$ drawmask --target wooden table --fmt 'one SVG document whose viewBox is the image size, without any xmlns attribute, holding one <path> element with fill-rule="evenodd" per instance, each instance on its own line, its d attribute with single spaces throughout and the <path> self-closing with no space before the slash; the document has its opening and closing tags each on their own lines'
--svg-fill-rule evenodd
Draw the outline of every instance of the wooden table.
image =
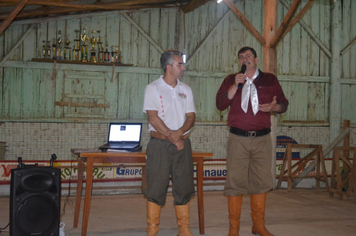
<svg viewBox="0 0 356 236">
<path fill-rule="evenodd" d="M 146 152 L 117 152 L 113 153 L 101 152 L 81 152 L 78 161 L 78 173 L 76 201 L 75 210 L 74 223 L 73 227 L 76 228 L 78 227 L 79 214 L 80 208 L 82 191 L 83 183 L 83 178 L 84 162 L 86 162 L 87 175 L 86 178 L 86 188 L 84 206 L 82 228 L 82 236 L 86 236 L 88 224 L 90 208 L 92 188 L 93 176 L 93 163 L 146 163 Z M 199 226 L 199 230 L 200 234 L 204 234 L 204 213 L 203 190 L 203 171 L 204 157 L 212 157 L 214 153 L 193 152 L 193 161 L 197 166 L 197 182 L 198 208 Z M 79 154 L 78 152 L 75 154 Z"/>
</svg>

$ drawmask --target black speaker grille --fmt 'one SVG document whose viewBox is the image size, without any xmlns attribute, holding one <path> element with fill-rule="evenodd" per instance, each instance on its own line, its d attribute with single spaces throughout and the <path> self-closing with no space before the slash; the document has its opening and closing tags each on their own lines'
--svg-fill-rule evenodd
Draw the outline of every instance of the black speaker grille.
<svg viewBox="0 0 356 236">
<path fill-rule="evenodd" d="M 57 221 L 58 212 L 56 204 L 52 201 L 46 196 L 39 196 L 37 195 L 26 199 L 18 205 L 15 216 L 17 220 L 16 224 L 19 230 L 25 234 L 32 235 L 39 235 L 48 236 L 53 230 L 56 227 Z"/>
<path fill-rule="evenodd" d="M 48 191 L 50 188 L 54 183 L 54 178 L 49 172 L 45 172 L 41 171 L 37 173 L 32 173 L 30 172 L 22 177 L 22 185 L 25 190 L 29 192 L 39 192 Z"/>
</svg>

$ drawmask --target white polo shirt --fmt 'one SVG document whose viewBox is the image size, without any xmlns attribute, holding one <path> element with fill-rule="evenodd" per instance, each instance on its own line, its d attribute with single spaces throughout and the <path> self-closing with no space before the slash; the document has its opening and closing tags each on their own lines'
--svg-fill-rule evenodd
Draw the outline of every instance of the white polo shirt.
<svg viewBox="0 0 356 236">
<path fill-rule="evenodd" d="M 193 95 L 191 88 L 187 85 L 181 81 L 177 80 L 177 84 L 174 88 L 166 83 L 163 79 L 163 76 L 160 76 L 160 78 L 147 85 L 145 89 L 143 111 L 145 114 L 149 110 L 153 110 L 158 111 L 158 115 L 170 130 L 176 130 L 182 127 L 186 119 L 186 113 L 196 112 Z M 156 131 L 154 127 L 149 123 L 149 131 Z"/>
</svg>

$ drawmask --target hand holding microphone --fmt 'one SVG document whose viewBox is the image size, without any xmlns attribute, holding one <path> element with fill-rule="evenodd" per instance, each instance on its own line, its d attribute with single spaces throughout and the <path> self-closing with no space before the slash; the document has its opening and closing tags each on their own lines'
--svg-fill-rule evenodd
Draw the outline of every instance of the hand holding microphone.
<svg viewBox="0 0 356 236">
<path fill-rule="evenodd" d="M 241 67 L 241 69 L 239 73 L 240 75 L 241 73 L 244 74 L 246 70 L 246 66 L 244 63 Z M 243 83 L 238 83 L 238 89 L 241 89 L 243 85 Z"/>
<path fill-rule="evenodd" d="M 241 67 L 240 73 L 239 71 L 235 76 L 235 83 L 230 86 L 228 93 L 228 99 L 230 99 L 231 100 L 235 95 L 238 89 L 243 87 L 243 83 L 245 82 L 245 76 L 244 74 L 246 70 L 246 66 L 244 63 Z"/>
</svg>

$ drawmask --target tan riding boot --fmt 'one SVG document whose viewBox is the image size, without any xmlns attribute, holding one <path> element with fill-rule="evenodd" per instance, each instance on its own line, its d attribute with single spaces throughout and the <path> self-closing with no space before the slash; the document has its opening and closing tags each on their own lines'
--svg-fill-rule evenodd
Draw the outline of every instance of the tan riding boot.
<svg viewBox="0 0 356 236">
<path fill-rule="evenodd" d="M 228 196 L 228 201 L 229 221 L 229 232 L 228 236 L 239 236 L 240 220 L 241 211 L 242 199 L 243 195 L 239 195 L 237 196 Z"/>
<path fill-rule="evenodd" d="M 251 195 L 251 215 L 253 223 L 252 230 L 252 234 L 256 235 L 265 236 L 275 236 L 272 234 L 266 229 L 265 224 L 265 218 L 264 220 L 265 213 L 266 193 L 262 193 L 264 194 L 257 194 Z"/>
<path fill-rule="evenodd" d="M 147 230 L 147 236 L 156 236 L 159 230 L 161 206 L 149 201 L 147 201 L 147 227 L 146 232 Z"/>
<path fill-rule="evenodd" d="M 178 235 L 176 236 L 195 236 L 191 233 L 189 225 L 189 203 L 185 204 L 187 205 L 175 205 L 176 216 L 177 220 L 178 228 Z"/>
</svg>

